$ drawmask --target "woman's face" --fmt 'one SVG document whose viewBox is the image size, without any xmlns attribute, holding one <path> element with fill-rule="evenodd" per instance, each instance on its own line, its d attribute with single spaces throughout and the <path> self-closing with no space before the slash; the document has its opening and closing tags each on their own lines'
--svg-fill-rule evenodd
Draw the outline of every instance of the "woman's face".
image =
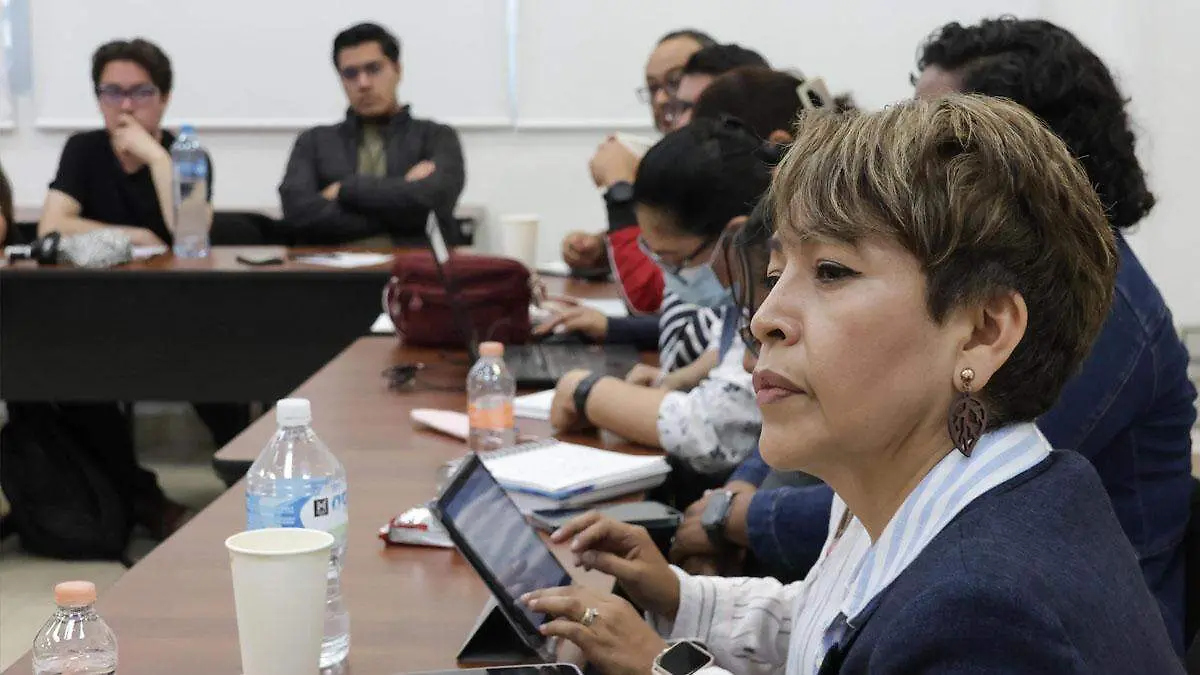
<svg viewBox="0 0 1200 675">
<path fill-rule="evenodd" d="M 635 211 L 646 247 L 652 252 L 668 267 L 698 267 L 709 264 L 716 241 L 697 235 L 685 233 L 674 215 L 657 207 L 641 204 L 635 204 Z"/>
<path fill-rule="evenodd" d="M 873 237 L 855 245 L 813 240 L 774 246 L 767 272 L 770 293 L 752 320 L 752 332 L 763 343 L 755 373 L 755 386 L 763 416 L 761 451 L 766 462 L 780 470 L 806 469 L 820 476 L 823 468 L 880 459 L 912 437 L 945 428 L 945 415 L 951 401 L 958 348 L 970 338 L 970 323 L 949 315 L 941 326 L 933 321 L 926 307 L 926 281 L 917 259 L 895 242 Z"/>
</svg>

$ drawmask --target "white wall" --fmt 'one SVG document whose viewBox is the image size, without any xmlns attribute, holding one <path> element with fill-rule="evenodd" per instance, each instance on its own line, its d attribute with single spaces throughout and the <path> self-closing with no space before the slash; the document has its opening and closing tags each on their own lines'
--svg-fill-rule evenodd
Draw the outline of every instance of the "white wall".
<svg viewBox="0 0 1200 675">
<path fill-rule="evenodd" d="M 1200 47 L 1188 27 L 1200 24 L 1200 2 L 1177 0 L 1039 0 L 1045 16 L 1072 29 L 1115 68 L 1125 93 L 1131 97 L 1143 155 L 1159 205 L 1133 238 L 1135 248 L 1166 295 L 1179 324 L 1200 324 L 1200 283 L 1193 271 L 1200 248 L 1200 232 L 1192 201 L 1195 158 L 1200 157 L 1200 131 L 1193 119 L 1200 106 Z M 499 213 L 536 212 L 544 218 L 538 246 L 542 260 L 555 258 L 560 237 L 571 228 L 602 228 L 604 211 L 586 170 L 587 159 L 605 131 L 597 128 L 500 130 L 463 128 L 460 132 L 467 153 L 468 183 L 462 202 L 485 206 L 492 222 Z M 276 188 L 296 130 L 207 131 L 201 126 L 199 132 L 216 161 L 216 204 L 218 208 L 277 208 Z M 17 128 L 0 132 L 0 157 L 14 184 L 18 206 L 38 206 L 55 169 L 59 152 L 68 132 L 37 128 L 35 102 L 25 96 L 17 101 Z M 900 49 L 881 68 L 906 73 L 912 66 L 916 44 Z M 853 89 L 861 100 L 877 103 L 882 96 L 850 81 L 830 80 L 835 90 Z M 855 42 L 875 40 L 877 36 L 856 34 L 846 45 L 845 53 L 829 55 L 832 60 L 861 58 Z M 610 96 L 630 98 L 641 77 L 636 68 Z M 779 66 L 796 66 L 815 73 L 819 71 L 775 51 L 769 54 Z M 570 95 L 569 86 L 590 86 L 587 72 L 578 74 L 578 83 L 564 78 L 564 96 Z M 885 36 L 890 26 L 887 16 L 877 16 L 879 36 Z M 615 43 L 622 49 L 645 53 L 650 45 Z M 799 34 L 822 30 L 809 23 Z M 779 26 L 780 31 L 801 31 L 800 26 Z M 422 115 L 421 100 L 413 101 L 416 114 Z M 681 15 L 673 24 L 686 25 L 689 17 Z M 835 70 L 851 73 L 856 69 L 839 65 Z M 1014 6 L 1025 8 L 1030 3 L 1023 0 Z M 705 25 L 721 38 L 719 29 Z M 492 240 L 484 232 L 484 246 Z M 598 58 L 596 68 L 606 67 Z"/>
</svg>

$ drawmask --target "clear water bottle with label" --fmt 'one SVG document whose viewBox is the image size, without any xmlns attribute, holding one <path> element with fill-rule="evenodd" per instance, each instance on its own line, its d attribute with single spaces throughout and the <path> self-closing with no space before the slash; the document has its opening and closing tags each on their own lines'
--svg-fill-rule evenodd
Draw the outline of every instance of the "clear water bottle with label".
<svg viewBox="0 0 1200 675">
<path fill-rule="evenodd" d="M 278 402 L 276 408 L 278 430 L 253 464 L 246 477 L 247 528 L 254 529 L 277 527 L 301 527 L 326 531 L 336 537 L 328 569 L 325 625 L 320 664 L 324 670 L 345 661 L 350 647 L 349 615 L 342 598 L 340 578 L 345 553 L 348 516 L 346 473 L 344 467 L 313 431 L 311 407 L 308 399 L 285 399 Z"/>
<path fill-rule="evenodd" d="M 174 210 L 175 229 L 174 234 L 174 255 L 184 258 L 203 258 L 209 254 L 212 213 L 208 199 L 208 182 L 209 170 L 207 157 L 191 125 L 183 125 L 170 151 L 173 166 Z"/>
<path fill-rule="evenodd" d="M 68 581 L 55 586 L 55 600 L 57 607 L 55 613 L 44 625 L 33 642 L 32 653 L 33 671 L 35 675 L 111 675 L 117 671 L 118 652 L 115 634 L 94 609 L 97 594 L 95 584 L 85 581 Z"/>
<path fill-rule="evenodd" d="M 470 429 L 468 443 L 472 451 L 489 451 L 513 445 L 516 437 L 515 428 L 514 401 L 516 387 L 514 378 L 504 363 L 504 345 L 497 342 L 486 342 L 479 345 L 479 359 L 470 370 L 467 378 L 468 410 Z"/>
</svg>

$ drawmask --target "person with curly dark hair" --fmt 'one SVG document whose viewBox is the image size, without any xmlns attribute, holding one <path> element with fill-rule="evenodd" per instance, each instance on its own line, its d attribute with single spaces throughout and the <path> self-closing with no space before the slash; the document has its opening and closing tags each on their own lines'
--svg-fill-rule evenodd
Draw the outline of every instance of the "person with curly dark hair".
<svg viewBox="0 0 1200 675">
<path fill-rule="evenodd" d="M 1102 60 L 1066 29 L 1045 21 L 1005 17 L 967 26 L 952 22 L 935 31 L 921 47 L 915 86 L 919 99 L 961 92 L 1009 98 L 1034 112 L 1062 139 L 1084 167 L 1115 230 L 1120 260 L 1114 303 L 1083 369 L 1068 383 L 1056 405 L 1039 419 L 1039 427 L 1055 447 L 1073 449 L 1090 458 L 1111 498 L 1118 519 L 1137 552 L 1146 581 L 1157 598 L 1176 649 L 1184 649 L 1184 537 L 1192 489 L 1190 431 L 1196 419 L 1195 390 L 1187 375 L 1188 356 L 1164 299 L 1120 232 L 1136 225 L 1156 204 L 1137 156 L 1125 99 Z"/>
</svg>

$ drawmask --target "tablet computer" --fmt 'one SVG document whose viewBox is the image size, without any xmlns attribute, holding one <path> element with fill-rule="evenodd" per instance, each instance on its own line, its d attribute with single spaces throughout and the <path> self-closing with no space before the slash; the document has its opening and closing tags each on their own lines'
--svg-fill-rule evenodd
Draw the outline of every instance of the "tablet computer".
<svg viewBox="0 0 1200 675">
<path fill-rule="evenodd" d="M 464 557 L 480 576 L 492 593 L 500 610 L 506 617 L 524 643 L 540 655 L 551 651 L 547 640 L 537 629 L 549 619 L 546 615 L 531 611 L 516 600 L 525 593 L 535 590 L 570 585 L 571 578 L 479 458 L 471 453 L 461 464 L 433 505 L 432 510 Z"/>
</svg>

